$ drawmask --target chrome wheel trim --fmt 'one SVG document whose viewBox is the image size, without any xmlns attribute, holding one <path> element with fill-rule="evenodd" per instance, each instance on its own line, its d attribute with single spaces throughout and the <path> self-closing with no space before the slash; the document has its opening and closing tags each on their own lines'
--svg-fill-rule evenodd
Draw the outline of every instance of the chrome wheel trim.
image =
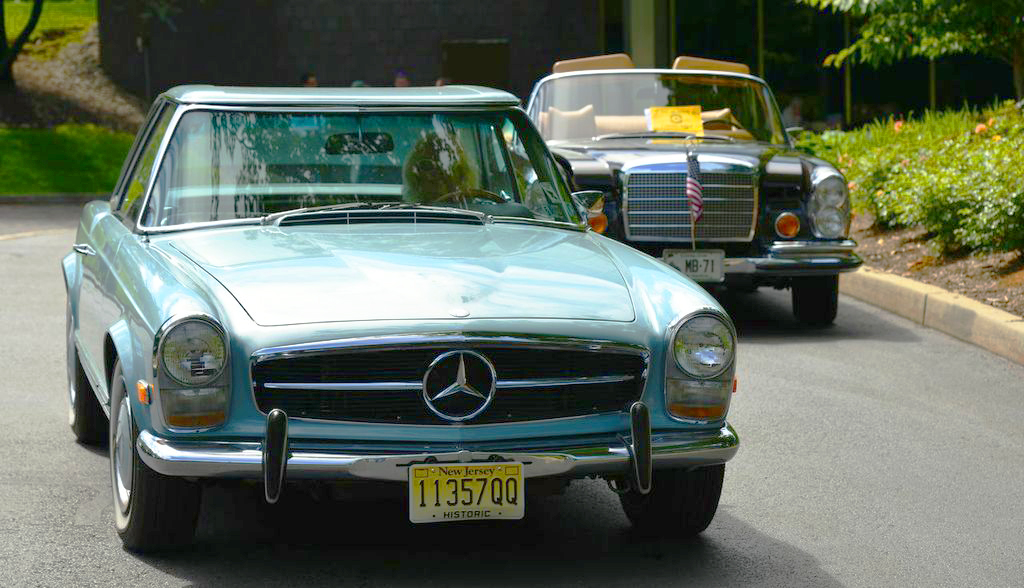
<svg viewBox="0 0 1024 588">
<path fill-rule="evenodd" d="M 132 487 L 132 479 L 134 451 L 132 444 L 132 423 L 129 399 L 125 396 L 120 399 L 115 432 L 112 445 L 111 456 L 113 468 L 113 490 L 115 505 L 121 514 L 127 514 L 129 509 Z"/>
</svg>

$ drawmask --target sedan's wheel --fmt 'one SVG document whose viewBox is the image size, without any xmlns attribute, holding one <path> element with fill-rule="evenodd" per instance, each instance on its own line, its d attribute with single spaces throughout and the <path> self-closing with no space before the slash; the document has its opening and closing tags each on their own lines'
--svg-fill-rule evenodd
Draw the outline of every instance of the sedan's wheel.
<svg viewBox="0 0 1024 588">
<path fill-rule="evenodd" d="M 683 537 L 697 535 L 706 529 L 715 516 L 723 484 L 725 465 L 721 464 L 689 470 L 674 469 L 654 470 L 651 490 L 646 496 L 632 489 L 620 495 L 623 510 L 635 528 L 642 533 Z"/>
<path fill-rule="evenodd" d="M 69 302 L 66 313 L 68 390 L 69 412 L 69 424 L 78 442 L 87 445 L 101 445 L 106 442 L 108 425 L 107 418 L 87 379 L 79 359 L 73 336 L 73 320 Z"/>
<path fill-rule="evenodd" d="M 831 276 L 821 276 L 794 278 L 792 284 L 792 302 L 794 314 L 799 321 L 812 326 L 825 326 L 833 323 L 837 314 L 838 306 L 839 279 L 837 275 Z"/>
<path fill-rule="evenodd" d="M 116 362 L 111 385 L 110 458 L 116 528 L 124 546 L 130 550 L 140 552 L 179 548 L 191 543 L 199 514 L 201 487 L 196 483 L 173 477 L 164 476 L 150 469 L 139 457 L 135 448 L 138 431 L 134 421 L 119 362 Z"/>
</svg>

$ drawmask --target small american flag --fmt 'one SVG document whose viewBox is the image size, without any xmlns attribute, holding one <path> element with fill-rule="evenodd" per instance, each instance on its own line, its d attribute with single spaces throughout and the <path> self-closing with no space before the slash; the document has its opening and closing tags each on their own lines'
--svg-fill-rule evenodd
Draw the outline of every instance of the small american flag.
<svg viewBox="0 0 1024 588">
<path fill-rule="evenodd" d="M 691 222 L 694 226 L 701 219 L 703 212 L 703 190 L 699 178 L 700 171 L 698 163 L 695 156 L 691 154 L 688 157 L 688 172 L 686 182 L 686 192 L 689 208 L 691 215 Z"/>
</svg>

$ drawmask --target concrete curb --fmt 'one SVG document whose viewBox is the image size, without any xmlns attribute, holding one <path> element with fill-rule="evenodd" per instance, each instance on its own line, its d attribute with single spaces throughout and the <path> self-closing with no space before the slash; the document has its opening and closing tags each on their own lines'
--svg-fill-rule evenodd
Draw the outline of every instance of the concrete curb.
<svg viewBox="0 0 1024 588">
<path fill-rule="evenodd" d="M 15 204 L 22 205 L 26 204 L 35 205 L 58 204 L 84 204 L 90 201 L 97 200 L 106 200 L 110 198 L 110 193 L 48 193 L 46 194 L 0 194 L 0 205 L 9 204 Z"/>
<path fill-rule="evenodd" d="M 862 267 L 859 271 L 840 275 L 840 292 L 911 320 L 924 326 L 938 330 L 1024 365 L 1024 318 L 1017 316 L 934 286 L 923 284 L 910 279 Z"/>
</svg>

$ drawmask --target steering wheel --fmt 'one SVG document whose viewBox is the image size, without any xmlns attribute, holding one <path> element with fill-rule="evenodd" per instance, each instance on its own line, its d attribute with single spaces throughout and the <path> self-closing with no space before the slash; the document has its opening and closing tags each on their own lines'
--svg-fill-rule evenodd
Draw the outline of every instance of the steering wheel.
<svg viewBox="0 0 1024 588">
<path fill-rule="evenodd" d="M 467 189 L 459 189 L 441 196 L 434 201 L 437 202 L 449 202 L 461 198 L 478 198 L 501 204 L 509 202 L 505 197 L 490 191 L 477 188 L 469 188 Z"/>
</svg>

